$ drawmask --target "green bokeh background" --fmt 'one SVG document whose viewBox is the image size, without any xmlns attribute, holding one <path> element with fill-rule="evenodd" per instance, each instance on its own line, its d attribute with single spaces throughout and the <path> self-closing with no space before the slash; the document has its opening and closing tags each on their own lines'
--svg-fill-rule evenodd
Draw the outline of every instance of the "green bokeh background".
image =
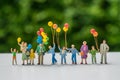
<svg viewBox="0 0 120 80">
<path fill-rule="evenodd" d="M 120 24 L 120 0 L 0 0 L 0 53 L 7 52 L 11 52 L 9 51 L 11 47 L 19 49 L 19 47 L 17 44 L 17 40 L 16 42 L 17 37 L 20 37 L 25 41 L 32 44 L 34 49 L 35 49 L 37 45 L 36 40 L 37 37 L 36 32 L 40 27 L 43 27 L 48 35 L 49 39 L 50 37 L 49 45 L 53 44 L 52 43 L 51 33 L 50 29 L 47 25 L 48 21 L 53 21 L 53 22 L 58 24 L 58 26 L 62 28 L 64 24 L 66 22 L 70 24 L 69 30 L 67 34 L 68 42 L 68 46 L 69 48 L 71 44 L 75 44 L 77 49 L 79 50 L 80 46 L 82 45 L 82 41 L 86 40 L 88 42 L 89 48 L 90 50 L 90 46 L 95 44 L 93 36 L 89 33 L 91 28 L 95 28 L 98 32 L 99 33 L 98 40 L 99 45 L 102 41 L 104 39 L 106 40 L 110 47 L 110 51 L 120 51 Z M 64 44 L 64 33 L 63 30 L 60 34 L 60 43 L 62 47 Z"/>
</svg>

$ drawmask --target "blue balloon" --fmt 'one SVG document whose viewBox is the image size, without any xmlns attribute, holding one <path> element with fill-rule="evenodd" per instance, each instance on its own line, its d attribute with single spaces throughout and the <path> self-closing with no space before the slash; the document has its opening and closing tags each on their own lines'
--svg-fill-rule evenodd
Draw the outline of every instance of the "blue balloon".
<svg viewBox="0 0 120 80">
<path fill-rule="evenodd" d="M 31 43 L 30 45 L 29 43 L 27 47 L 29 47 L 26 49 L 30 50 L 32 47 Z"/>
</svg>

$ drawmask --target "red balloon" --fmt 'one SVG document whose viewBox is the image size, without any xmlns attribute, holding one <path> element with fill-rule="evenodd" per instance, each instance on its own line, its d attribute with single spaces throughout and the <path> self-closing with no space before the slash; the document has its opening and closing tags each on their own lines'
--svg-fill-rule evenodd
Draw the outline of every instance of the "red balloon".
<svg viewBox="0 0 120 80">
<path fill-rule="evenodd" d="M 68 22 L 67 24 L 66 22 L 64 25 L 65 28 L 68 28 L 69 26 Z"/>
<path fill-rule="evenodd" d="M 96 32 L 96 30 L 95 29 L 91 29 L 90 32 L 92 34 Z"/>
<path fill-rule="evenodd" d="M 42 28 L 40 28 L 40 32 L 44 32 L 44 29 Z"/>
<path fill-rule="evenodd" d="M 37 35 L 40 36 L 41 32 L 39 31 L 37 31 Z"/>
</svg>

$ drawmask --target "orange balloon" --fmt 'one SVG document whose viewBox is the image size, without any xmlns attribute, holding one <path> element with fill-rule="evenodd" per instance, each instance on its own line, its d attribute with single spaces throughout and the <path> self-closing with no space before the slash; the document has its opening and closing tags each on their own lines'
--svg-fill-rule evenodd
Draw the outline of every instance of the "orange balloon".
<svg viewBox="0 0 120 80">
<path fill-rule="evenodd" d="M 53 29 L 57 29 L 58 25 L 57 24 L 53 24 Z"/>
<path fill-rule="evenodd" d="M 95 37 L 99 36 L 98 35 L 98 32 L 94 32 L 93 35 Z"/>
</svg>

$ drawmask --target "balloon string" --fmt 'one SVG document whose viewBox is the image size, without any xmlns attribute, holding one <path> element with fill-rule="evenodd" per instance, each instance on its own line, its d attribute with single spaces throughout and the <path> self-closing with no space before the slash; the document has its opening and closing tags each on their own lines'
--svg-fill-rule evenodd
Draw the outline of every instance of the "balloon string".
<svg viewBox="0 0 120 80">
<path fill-rule="evenodd" d="M 65 32 L 65 47 L 67 47 L 67 32 Z"/>
<path fill-rule="evenodd" d="M 99 51 L 98 44 L 97 37 L 94 37 L 95 42 L 97 50 Z"/>
<path fill-rule="evenodd" d="M 53 44 L 54 42 L 54 33 L 52 28 L 51 26 L 51 30 L 53 39 Z"/>
</svg>

